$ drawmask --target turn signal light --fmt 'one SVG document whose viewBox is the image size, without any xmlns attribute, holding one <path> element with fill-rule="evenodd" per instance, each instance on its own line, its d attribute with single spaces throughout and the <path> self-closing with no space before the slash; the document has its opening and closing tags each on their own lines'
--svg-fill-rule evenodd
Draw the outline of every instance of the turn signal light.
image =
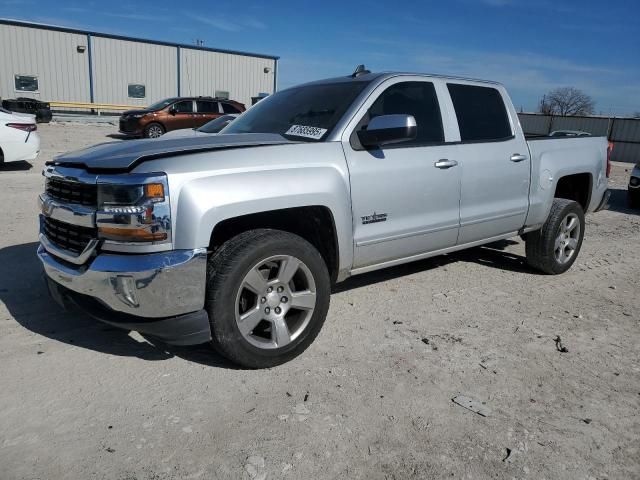
<svg viewBox="0 0 640 480">
<path fill-rule="evenodd" d="M 160 183 L 150 183 L 144 185 L 145 193 L 145 198 L 155 201 L 163 201 L 165 197 L 163 185 Z"/>
<path fill-rule="evenodd" d="M 103 238 L 116 241 L 133 242 L 146 242 L 163 241 L 167 239 L 167 232 L 155 232 L 142 228 L 129 228 L 107 227 L 102 226 L 97 229 L 102 239 Z"/>
</svg>

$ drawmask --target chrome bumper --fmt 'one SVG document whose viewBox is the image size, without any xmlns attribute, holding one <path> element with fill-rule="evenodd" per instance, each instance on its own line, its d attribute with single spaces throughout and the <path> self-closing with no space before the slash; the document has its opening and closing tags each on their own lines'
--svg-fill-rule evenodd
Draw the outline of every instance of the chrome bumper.
<svg viewBox="0 0 640 480">
<path fill-rule="evenodd" d="M 88 265 L 78 266 L 61 262 L 40 245 L 38 249 L 38 256 L 43 265 L 46 275 L 56 283 L 73 292 L 92 297 L 113 311 L 148 319 L 158 319 L 181 315 L 202 310 L 204 305 L 206 278 L 206 249 L 186 250 L 176 250 L 154 254 L 130 255 L 99 254 Z"/>
</svg>

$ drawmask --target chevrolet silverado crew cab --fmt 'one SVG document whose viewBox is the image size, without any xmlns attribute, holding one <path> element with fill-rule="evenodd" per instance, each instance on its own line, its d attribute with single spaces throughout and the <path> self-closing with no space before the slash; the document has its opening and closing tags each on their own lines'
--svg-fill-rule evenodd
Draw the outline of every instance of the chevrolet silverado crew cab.
<svg viewBox="0 0 640 480">
<path fill-rule="evenodd" d="M 61 304 L 74 304 L 103 321 L 173 344 L 211 343 L 223 355 L 244 367 L 268 367 L 287 361 L 304 351 L 318 334 L 327 315 L 332 285 L 350 276 L 517 236 L 525 238 L 527 262 L 546 274 L 561 274 L 571 267 L 579 253 L 585 231 L 585 214 L 605 207 L 608 197 L 608 155 L 605 137 L 525 138 L 506 89 L 498 83 L 442 76 L 402 73 L 371 73 L 360 68 L 352 75 L 293 87 L 267 97 L 214 136 L 107 143 L 57 157 L 45 166 L 46 187 L 41 199 L 39 255 L 52 296 Z"/>
</svg>

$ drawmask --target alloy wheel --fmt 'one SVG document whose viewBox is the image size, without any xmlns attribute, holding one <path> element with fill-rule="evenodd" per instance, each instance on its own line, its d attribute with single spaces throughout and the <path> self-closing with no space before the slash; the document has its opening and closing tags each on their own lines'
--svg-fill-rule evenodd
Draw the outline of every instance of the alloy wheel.
<svg viewBox="0 0 640 480">
<path fill-rule="evenodd" d="M 578 217 L 575 213 L 569 213 L 561 222 L 558 234 L 555 241 L 554 248 L 554 255 L 559 264 L 567 264 L 575 254 L 579 242 L 581 229 L 580 225 L 580 221 Z"/>
<path fill-rule="evenodd" d="M 316 303 L 316 285 L 310 269 L 298 258 L 287 255 L 279 255 L 267 258 L 254 265 L 246 274 L 238 290 L 235 301 L 235 317 L 238 328 L 243 337 L 254 346 L 263 349 L 281 348 L 296 340 L 308 325 L 313 315 Z"/>
</svg>

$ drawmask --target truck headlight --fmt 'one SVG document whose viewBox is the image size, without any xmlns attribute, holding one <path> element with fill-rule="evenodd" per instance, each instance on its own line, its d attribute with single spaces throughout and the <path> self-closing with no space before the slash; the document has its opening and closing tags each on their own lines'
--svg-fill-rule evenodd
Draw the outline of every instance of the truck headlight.
<svg viewBox="0 0 640 480">
<path fill-rule="evenodd" d="M 168 190 L 168 185 L 166 175 L 162 174 L 145 175 L 141 174 L 134 174 L 124 177 L 115 175 L 111 176 L 100 176 L 98 182 L 98 210 L 96 214 L 96 220 L 99 238 L 109 241 L 131 243 L 148 243 L 155 244 L 171 242 L 171 217 Z"/>
</svg>

